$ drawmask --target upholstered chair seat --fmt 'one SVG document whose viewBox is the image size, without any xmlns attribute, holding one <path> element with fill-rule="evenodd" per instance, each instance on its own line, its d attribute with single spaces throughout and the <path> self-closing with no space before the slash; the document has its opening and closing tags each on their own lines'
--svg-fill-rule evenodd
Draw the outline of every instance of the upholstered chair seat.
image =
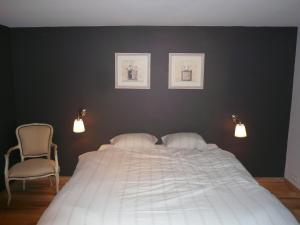
<svg viewBox="0 0 300 225">
<path fill-rule="evenodd" d="M 55 177 L 56 185 L 56 193 L 59 189 L 59 168 L 57 150 L 57 145 L 52 142 L 53 132 L 53 127 L 48 124 L 44 124 L 34 123 L 32 124 L 27 124 L 19 126 L 16 130 L 16 134 L 19 144 L 9 149 L 5 155 L 5 172 L 4 170 L 6 188 L 8 195 L 8 199 L 7 204 L 9 205 L 11 201 L 10 181 L 14 180 L 18 180 L 23 181 L 23 189 L 25 189 L 25 180 L 31 180 L 48 177 L 52 185 L 51 176 Z M 21 161 L 10 167 L 10 154 L 18 149 L 22 160 Z M 51 159 L 51 150 L 55 151 L 54 152 L 54 160 Z"/>
<path fill-rule="evenodd" d="M 39 158 L 37 159 L 30 159 L 16 164 L 9 169 L 9 177 L 12 178 L 24 178 L 31 177 L 44 176 L 55 173 L 55 161 L 53 160 L 43 159 Z"/>
</svg>

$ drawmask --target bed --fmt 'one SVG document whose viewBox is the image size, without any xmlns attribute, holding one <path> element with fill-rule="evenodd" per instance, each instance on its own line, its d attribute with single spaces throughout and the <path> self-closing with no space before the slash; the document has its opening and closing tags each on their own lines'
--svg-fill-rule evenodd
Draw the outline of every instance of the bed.
<svg viewBox="0 0 300 225">
<path fill-rule="evenodd" d="M 203 225 L 258 225 L 290 225 L 298 223 L 289 211 L 269 192 L 258 184 L 237 159 L 234 155 L 217 147 L 213 144 L 209 144 L 200 149 L 178 149 L 157 145 L 153 147 L 137 148 L 119 148 L 113 145 L 104 145 L 98 150 L 81 155 L 74 174 L 68 183 L 61 190 L 39 220 L 38 225 Z"/>
</svg>

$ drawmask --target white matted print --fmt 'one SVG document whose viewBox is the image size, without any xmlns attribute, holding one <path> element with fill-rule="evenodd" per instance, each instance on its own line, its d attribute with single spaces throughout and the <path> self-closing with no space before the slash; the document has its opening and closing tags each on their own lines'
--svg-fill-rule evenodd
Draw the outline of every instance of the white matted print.
<svg viewBox="0 0 300 225">
<path fill-rule="evenodd" d="M 150 63 L 151 53 L 115 53 L 115 88 L 124 89 L 150 89 Z"/>
<path fill-rule="evenodd" d="M 204 63 L 205 53 L 169 53 L 169 89 L 204 89 Z"/>
</svg>

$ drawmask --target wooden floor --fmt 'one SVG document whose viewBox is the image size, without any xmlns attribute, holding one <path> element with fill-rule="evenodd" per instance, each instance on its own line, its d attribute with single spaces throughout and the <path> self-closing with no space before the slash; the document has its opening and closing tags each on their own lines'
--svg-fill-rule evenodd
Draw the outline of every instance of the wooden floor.
<svg viewBox="0 0 300 225">
<path fill-rule="evenodd" d="M 12 188 L 13 196 L 11 205 L 7 208 L 6 204 L 6 192 L 0 193 L 0 225 L 35 225 L 43 212 L 47 207 L 55 195 L 55 186 L 49 186 L 49 179 L 44 179 L 44 180 L 28 182 L 25 192 L 22 188 L 21 182 L 16 182 L 12 184 Z M 282 178 L 257 178 L 258 182 L 268 189 L 279 198 L 284 205 L 286 205 L 297 218 L 300 222 L 300 191 Z M 60 177 L 61 188 L 66 183 L 69 178 L 67 177 Z"/>
<path fill-rule="evenodd" d="M 289 182 L 283 178 L 256 178 L 257 181 L 263 186 L 276 196 L 294 215 L 298 220 L 299 224 L 300 222 L 300 190 L 298 189 Z"/>
</svg>

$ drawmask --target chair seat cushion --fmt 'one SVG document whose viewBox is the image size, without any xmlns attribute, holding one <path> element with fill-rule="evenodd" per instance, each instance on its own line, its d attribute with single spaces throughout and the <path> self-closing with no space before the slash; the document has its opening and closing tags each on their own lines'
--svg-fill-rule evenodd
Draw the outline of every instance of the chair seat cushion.
<svg viewBox="0 0 300 225">
<path fill-rule="evenodd" d="M 31 159 L 20 162 L 16 164 L 9 169 L 9 177 L 12 178 L 23 178 L 30 177 L 41 176 L 53 173 L 55 173 L 55 162 L 52 160 L 44 159 L 38 158 L 40 159 Z"/>
</svg>

